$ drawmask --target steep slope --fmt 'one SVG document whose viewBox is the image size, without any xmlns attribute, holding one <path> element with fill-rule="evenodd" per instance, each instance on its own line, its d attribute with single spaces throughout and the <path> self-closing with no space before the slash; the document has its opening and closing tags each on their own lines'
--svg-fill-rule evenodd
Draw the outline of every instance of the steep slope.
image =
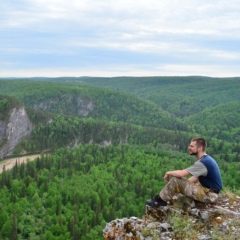
<svg viewBox="0 0 240 240">
<path fill-rule="evenodd" d="M 219 105 L 214 107 L 210 107 L 199 113 L 186 118 L 184 120 L 188 125 L 192 127 L 192 132 L 196 131 L 201 132 L 205 135 L 207 133 L 213 137 L 226 141 L 230 141 L 234 139 L 236 142 L 240 142 L 240 129 L 239 125 L 240 113 L 240 102 L 231 102 Z"/>
<path fill-rule="evenodd" d="M 117 146 L 118 145 L 139 145 L 143 148 L 147 148 L 154 145 L 154 149 L 172 149 L 181 151 L 185 151 L 185 144 L 191 137 L 189 133 L 179 132 L 159 128 L 145 127 L 124 123 L 104 121 L 102 120 L 95 120 L 91 118 L 82 118 L 62 116 L 58 116 L 52 117 L 52 121 L 46 125 L 40 125 L 33 130 L 32 134 L 17 146 L 16 151 L 20 152 L 24 151 L 31 152 L 42 151 L 48 149 L 54 150 L 58 148 L 67 146 L 71 148 L 86 144 L 98 144 L 102 146 L 111 145 Z"/>
<path fill-rule="evenodd" d="M 0 110 L 1 114 L 0 123 L 0 157 L 14 153 L 13 152 L 14 148 L 22 139 L 30 134 L 33 128 L 31 121 L 30 121 L 25 108 L 18 102 L 8 97 L 6 97 L 0 96 Z"/>
<path fill-rule="evenodd" d="M 16 149 L 16 146 L 22 142 L 26 137 L 31 135 L 36 126 L 42 125 L 46 126 L 47 123 L 50 122 L 54 115 L 43 112 L 37 111 L 27 107 L 19 101 L 12 97 L 0 95 L 0 157 L 13 154 Z"/>
</svg>

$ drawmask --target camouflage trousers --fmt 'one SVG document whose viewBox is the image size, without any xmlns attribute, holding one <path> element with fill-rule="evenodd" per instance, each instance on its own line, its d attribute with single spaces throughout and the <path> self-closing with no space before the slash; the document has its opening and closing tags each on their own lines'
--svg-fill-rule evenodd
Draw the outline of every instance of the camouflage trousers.
<svg viewBox="0 0 240 240">
<path fill-rule="evenodd" d="M 215 202 L 218 197 L 218 194 L 216 193 L 211 192 L 210 189 L 204 187 L 200 184 L 193 183 L 184 178 L 182 178 L 172 177 L 171 179 L 161 191 L 159 195 L 165 202 L 172 200 L 174 196 L 178 193 L 180 193 L 195 200 L 206 203 L 211 203 Z"/>
</svg>

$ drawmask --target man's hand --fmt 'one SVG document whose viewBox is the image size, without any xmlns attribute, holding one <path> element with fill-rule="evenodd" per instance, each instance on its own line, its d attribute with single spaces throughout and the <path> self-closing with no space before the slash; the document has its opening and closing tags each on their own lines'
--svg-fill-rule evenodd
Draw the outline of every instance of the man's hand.
<svg viewBox="0 0 240 240">
<path fill-rule="evenodd" d="M 166 182 L 170 181 L 169 180 L 170 175 L 167 173 L 169 172 L 165 173 L 164 177 L 164 181 Z"/>
<path fill-rule="evenodd" d="M 167 182 L 169 181 L 170 176 L 175 177 L 181 178 L 187 176 L 191 174 L 187 171 L 185 170 L 176 170 L 174 171 L 170 171 L 165 173 L 164 177 L 164 181 Z"/>
</svg>

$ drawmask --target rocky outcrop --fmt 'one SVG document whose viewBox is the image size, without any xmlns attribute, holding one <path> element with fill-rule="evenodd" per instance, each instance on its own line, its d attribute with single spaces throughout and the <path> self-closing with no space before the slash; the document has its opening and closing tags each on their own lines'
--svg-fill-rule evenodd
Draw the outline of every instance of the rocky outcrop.
<svg viewBox="0 0 240 240">
<path fill-rule="evenodd" d="M 134 217 L 119 219 L 114 220 L 107 224 L 103 232 L 103 236 L 105 240 L 157 240 L 184 239 L 196 240 L 225 239 L 239 239 L 240 233 L 240 197 L 238 196 L 225 194 L 220 196 L 218 200 L 215 204 L 205 204 L 193 201 L 190 200 L 183 196 L 178 196 L 173 203 L 167 206 L 156 209 L 146 206 L 146 211 L 144 217 L 141 219 Z"/>
<path fill-rule="evenodd" d="M 15 147 L 23 138 L 29 135 L 32 131 L 33 127 L 27 115 L 26 111 L 24 107 L 19 107 L 21 108 L 13 108 L 10 114 L 10 115 L 9 119 L 4 121 L 0 121 L 0 157 L 1 157 L 12 154 Z"/>
<path fill-rule="evenodd" d="M 67 94 L 61 94 L 61 96 L 57 96 L 49 98 L 50 99 L 45 99 L 33 105 L 33 109 L 47 111 L 60 114 L 64 114 L 75 115 L 79 117 L 85 117 L 89 115 L 94 109 L 95 107 L 92 101 L 79 96 L 74 96 Z M 68 106 L 74 106 L 75 104 L 75 107 L 71 107 L 71 108 Z M 61 103 L 64 102 L 64 104 Z"/>
</svg>

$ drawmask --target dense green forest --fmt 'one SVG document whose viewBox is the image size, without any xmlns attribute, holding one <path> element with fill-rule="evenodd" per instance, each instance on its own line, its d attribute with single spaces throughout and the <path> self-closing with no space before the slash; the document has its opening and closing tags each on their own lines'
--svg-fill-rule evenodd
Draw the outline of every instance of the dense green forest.
<svg viewBox="0 0 240 240">
<path fill-rule="evenodd" d="M 156 106 L 153 102 L 125 93 L 119 93 L 115 91 L 102 88 L 87 86 L 81 86 L 73 84 L 69 84 L 50 82 L 41 82 L 30 80 L 2 80 L 0 83 L 0 94 L 8 95 L 14 97 L 22 102 L 26 105 L 35 109 L 42 110 L 58 114 L 82 117 L 91 117 L 95 119 L 104 119 L 119 122 L 125 122 L 145 126 L 152 126 L 165 128 L 168 129 L 187 129 L 175 116 Z"/>
<path fill-rule="evenodd" d="M 238 92 L 240 85 L 240 78 L 174 77 L 130 78 L 126 77 L 112 78 L 60 78 L 0 79 L 0 121 L 6 120 L 14 107 L 25 106 L 29 117 L 34 126 L 33 132 L 15 147 L 14 154 L 42 151 L 41 157 L 20 166 L 17 162 L 12 170 L 4 170 L 0 177 L 0 239 L 83 239 L 102 239 L 102 230 L 107 222 L 119 218 L 144 215 L 145 200 L 155 195 L 164 184 L 163 176 L 166 171 L 185 168 L 196 160 L 187 154 L 187 146 L 192 137 L 201 136 L 206 137 L 208 144 L 207 152 L 218 161 L 222 173 L 224 188 L 236 193 L 240 192 L 240 128 L 238 124 L 240 117 L 240 96 Z M 51 153 L 45 154 L 46 149 Z"/>
<path fill-rule="evenodd" d="M 144 213 L 145 201 L 147 197 L 153 197 L 163 185 L 162 177 L 168 169 L 183 169 L 195 160 L 178 152 L 160 151 L 156 154 L 146 154 L 141 147 L 137 149 L 123 145 L 116 147 L 112 146 L 104 147 L 91 144 L 72 149 L 59 149 L 53 154 L 41 157 L 35 161 L 20 165 L 16 164 L 12 171 L 3 172 L 0 183 L 1 187 L 0 196 L 1 202 L 0 215 L 1 237 L 3 239 L 101 239 L 102 230 L 107 222 L 117 218 L 134 216 L 141 217 Z M 228 165 L 223 160 L 220 164 L 225 185 L 237 188 L 240 180 L 239 172 L 240 168 L 239 162 Z"/>
<path fill-rule="evenodd" d="M 240 77 L 230 78 L 214 78 L 199 76 L 190 76 L 186 77 L 124 77 L 104 78 L 96 77 L 88 78 L 90 77 L 70 78 L 57 78 L 51 79 L 51 81 L 61 83 L 66 83 L 78 85 L 98 86 L 114 90 L 120 92 L 125 92 L 133 94 L 143 99 L 149 100 L 161 108 L 182 118 L 198 113 L 206 108 L 210 108 L 222 104 L 238 101 L 240 100 L 239 90 L 240 88 Z M 49 81 L 48 78 L 37 79 L 40 81 Z"/>
</svg>

